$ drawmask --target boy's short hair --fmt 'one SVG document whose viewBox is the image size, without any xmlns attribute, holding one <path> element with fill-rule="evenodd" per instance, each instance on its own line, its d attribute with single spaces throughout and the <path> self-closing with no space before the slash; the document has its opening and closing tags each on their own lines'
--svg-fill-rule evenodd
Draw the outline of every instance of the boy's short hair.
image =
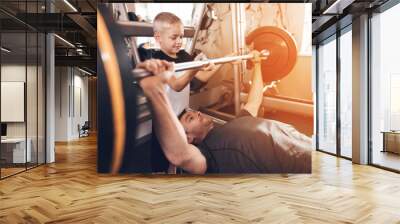
<svg viewBox="0 0 400 224">
<path fill-rule="evenodd" d="M 161 12 L 154 18 L 153 25 L 153 31 L 155 32 L 159 32 L 164 28 L 165 24 L 176 24 L 178 23 L 183 24 L 180 18 L 175 15 L 175 14 L 168 12 Z"/>
</svg>

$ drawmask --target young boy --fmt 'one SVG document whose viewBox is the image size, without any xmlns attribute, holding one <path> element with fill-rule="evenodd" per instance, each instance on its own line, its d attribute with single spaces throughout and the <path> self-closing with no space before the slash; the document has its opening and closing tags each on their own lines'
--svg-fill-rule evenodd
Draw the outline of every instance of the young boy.
<svg viewBox="0 0 400 224">
<path fill-rule="evenodd" d="M 183 40 L 184 28 L 183 24 L 177 16 L 168 12 L 160 12 L 154 19 L 153 23 L 154 37 L 161 50 L 147 49 L 142 45 L 139 48 L 139 54 L 142 61 L 152 58 L 178 63 L 186 62 L 196 60 L 203 60 L 207 58 L 202 54 L 200 54 L 195 58 L 188 54 L 185 50 L 181 49 Z M 179 75 L 179 77 L 172 78 L 168 83 L 173 90 L 178 91 L 183 90 L 191 81 L 191 89 L 193 90 L 200 89 L 218 69 L 218 67 L 211 64 L 201 69 L 195 69 L 186 71 Z"/>
</svg>

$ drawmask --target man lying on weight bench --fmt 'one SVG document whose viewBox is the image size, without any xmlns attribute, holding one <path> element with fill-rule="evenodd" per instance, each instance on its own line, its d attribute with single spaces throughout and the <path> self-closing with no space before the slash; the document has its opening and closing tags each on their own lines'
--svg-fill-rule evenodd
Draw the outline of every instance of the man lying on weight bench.
<svg viewBox="0 0 400 224">
<path fill-rule="evenodd" d="M 288 124 L 255 117 L 262 101 L 262 80 L 260 64 L 260 60 L 257 55 L 254 60 L 253 82 L 248 99 L 239 117 L 234 119 L 219 127 L 215 127 L 211 119 L 205 117 L 199 112 L 189 111 L 185 113 L 178 119 L 173 112 L 163 87 L 167 79 L 164 72 L 172 69 L 172 65 L 164 61 L 148 61 L 138 66 L 147 69 L 158 75 L 141 80 L 140 84 L 152 104 L 154 113 L 155 131 L 164 153 L 170 163 L 190 173 L 200 174 L 207 173 L 311 173 L 311 140 Z"/>
</svg>

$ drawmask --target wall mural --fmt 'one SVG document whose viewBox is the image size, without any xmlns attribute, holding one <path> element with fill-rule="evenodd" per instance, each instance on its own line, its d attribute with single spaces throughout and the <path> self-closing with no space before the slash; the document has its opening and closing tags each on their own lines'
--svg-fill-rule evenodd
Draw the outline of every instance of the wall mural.
<svg viewBox="0 0 400 224">
<path fill-rule="evenodd" d="M 99 66 L 98 90 L 99 96 L 98 171 L 102 173 L 186 173 L 190 174 L 229 173 L 311 173 L 311 158 L 313 127 L 313 93 L 311 87 L 311 4 L 249 4 L 217 3 L 172 5 L 164 3 L 128 4 L 99 4 L 98 26 Z M 145 18 L 129 30 L 113 17 L 113 13 L 128 18 Z M 127 52 L 126 42 L 134 43 L 136 36 L 148 35 L 150 44 L 141 43 Z M 204 9 L 204 16 L 198 21 L 188 18 L 180 18 L 188 15 L 187 10 L 193 10 L 191 16 L 195 15 L 200 9 Z M 183 38 L 192 38 L 197 36 L 193 55 L 189 46 L 184 46 Z M 171 69 L 167 62 L 174 62 L 175 72 L 163 72 Z M 188 25 L 201 24 L 190 31 Z M 156 16 L 148 20 L 150 12 Z M 135 80 L 140 75 L 143 79 Z"/>
</svg>

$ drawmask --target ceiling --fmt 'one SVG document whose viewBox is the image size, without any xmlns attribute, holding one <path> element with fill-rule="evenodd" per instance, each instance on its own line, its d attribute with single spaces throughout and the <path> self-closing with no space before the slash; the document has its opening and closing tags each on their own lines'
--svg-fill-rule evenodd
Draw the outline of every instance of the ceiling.
<svg viewBox="0 0 400 224">
<path fill-rule="evenodd" d="M 95 73 L 96 69 L 97 50 L 96 33 L 96 10 L 97 0 L 47 0 L 47 5 L 45 0 L 0 0 L 0 25 L 2 32 L 2 44 L 12 51 L 2 60 L 16 61 L 24 59 L 27 54 L 28 60 L 36 55 L 37 48 L 38 44 L 35 38 L 37 33 L 50 32 L 57 34 L 55 41 L 55 45 L 56 65 L 74 65 Z M 27 32 L 26 38 L 21 33 Z M 40 50 L 43 45 L 39 45 Z"/>
<path fill-rule="evenodd" d="M 69 42 L 69 44 L 59 38 L 55 39 L 56 51 L 56 65 L 72 65 L 84 67 L 96 72 L 97 45 L 96 40 L 96 8 L 97 0 L 47 0 L 47 6 L 45 0 L 0 0 L 0 25 L 3 33 L 10 33 L 2 36 L 4 36 L 6 42 L 15 42 L 8 47 L 15 48 L 17 52 L 21 52 L 25 44 L 25 38 L 20 39 L 16 33 L 25 31 L 54 32 L 60 37 Z M 312 28 L 314 45 L 320 41 L 335 32 L 338 27 L 347 25 L 351 23 L 352 17 L 357 16 L 366 11 L 373 10 L 389 0 L 305 0 L 301 1 L 297 0 L 277 1 L 271 0 L 268 2 L 308 3 L 312 3 L 313 14 L 312 17 L 313 21 Z M 28 45 L 28 55 L 35 47 L 34 43 Z"/>
</svg>

